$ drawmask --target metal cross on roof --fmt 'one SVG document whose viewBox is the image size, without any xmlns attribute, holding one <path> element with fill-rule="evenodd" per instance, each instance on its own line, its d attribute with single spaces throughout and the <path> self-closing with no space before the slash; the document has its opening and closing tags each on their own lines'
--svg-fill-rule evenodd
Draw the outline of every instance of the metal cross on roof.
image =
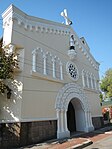
<svg viewBox="0 0 112 149">
<path fill-rule="evenodd" d="M 72 23 L 72 21 L 68 18 L 67 11 L 65 8 L 61 13 L 61 16 L 64 17 L 65 21 L 66 26 L 67 25 L 71 25 Z"/>
</svg>

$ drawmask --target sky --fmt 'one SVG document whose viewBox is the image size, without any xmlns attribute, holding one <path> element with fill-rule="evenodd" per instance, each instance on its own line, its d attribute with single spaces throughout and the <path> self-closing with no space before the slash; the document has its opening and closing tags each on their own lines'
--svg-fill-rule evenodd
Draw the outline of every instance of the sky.
<svg viewBox="0 0 112 149">
<path fill-rule="evenodd" d="M 0 36 L 1 38 L 3 34 L 2 21 L 2 14 L 9 5 L 12 4 L 14 5 L 29 15 L 49 20 L 61 23 L 64 21 L 63 17 L 59 14 L 65 9 L 67 9 L 68 13 L 68 17 L 72 20 L 73 24 L 72 27 L 75 31 L 79 37 L 84 37 L 86 40 L 90 48 L 90 50 L 93 56 L 100 64 L 99 75 L 100 73 L 100 79 L 104 76 L 106 71 L 110 68 L 112 68 L 112 0 L 0 0 Z"/>
</svg>

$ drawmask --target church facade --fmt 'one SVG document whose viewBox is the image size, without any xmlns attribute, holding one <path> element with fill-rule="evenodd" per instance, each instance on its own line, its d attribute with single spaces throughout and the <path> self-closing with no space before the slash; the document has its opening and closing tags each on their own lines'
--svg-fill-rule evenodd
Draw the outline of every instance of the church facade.
<svg viewBox="0 0 112 149">
<path fill-rule="evenodd" d="M 19 128 L 19 132 L 20 140 L 21 144 L 27 144 L 28 139 L 33 143 L 34 143 L 48 139 L 55 138 L 61 138 L 70 137 L 70 134 L 79 131 L 87 132 L 92 131 L 97 128 L 101 127 L 102 123 L 102 117 L 99 96 L 99 64 L 94 58 L 90 52 L 90 49 L 84 37 L 80 38 L 78 36 L 70 25 L 63 24 L 27 15 L 16 7 L 12 5 L 7 8 L 7 10 L 2 14 L 3 20 L 3 26 L 4 30 L 3 37 L 3 47 L 11 52 L 17 52 L 18 56 L 16 57 L 19 61 L 19 69 L 15 70 L 15 78 L 13 82 L 9 82 L 12 92 L 11 99 L 6 99 L 6 96 L 0 95 L 0 112 L 0 123 L 2 124 L 6 123 L 11 125 L 14 124 L 18 124 Z M 27 141 L 23 139 L 21 139 L 27 137 Z"/>
</svg>

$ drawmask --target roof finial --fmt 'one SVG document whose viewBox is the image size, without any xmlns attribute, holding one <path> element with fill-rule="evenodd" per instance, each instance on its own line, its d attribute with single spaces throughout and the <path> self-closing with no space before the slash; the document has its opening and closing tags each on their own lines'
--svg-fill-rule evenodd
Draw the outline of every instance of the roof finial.
<svg viewBox="0 0 112 149">
<path fill-rule="evenodd" d="M 72 23 L 72 21 L 68 18 L 67 11 L 65 8 L 64 11 L 61 12 L 61 16 L 63 16 L 65 20 L 65 24 L 67 25 L 71 25 Z"/>
</svg>

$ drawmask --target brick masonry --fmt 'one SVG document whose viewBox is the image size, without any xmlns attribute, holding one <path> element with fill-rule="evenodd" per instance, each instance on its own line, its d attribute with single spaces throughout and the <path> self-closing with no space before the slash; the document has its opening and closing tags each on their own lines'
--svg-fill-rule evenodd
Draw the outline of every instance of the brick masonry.
<svg viewBox="0 0 112 149">
<path fill-rule="evenodd" d="M 39 143 L 44 141 L 47 140 L 56 138 L 57 134 L 57 122 L 56 120 L 54 121 L 42 121 L 30 122 L 14 123 L 0 124 L 0 149 L 10 149 L 14 148 L 31 144 Z M 101 117 L 93 117 L 92 119 L 95 129 L 102 128 L 100 127 L 104 126 L 103 122 L 103 118 Z"/>
<path fill-rule="evenodd" d="M 104 124 L 103 117 L 92 117 L 92 119 L 93 125 L 95 129 L 98 129 L 104 126 Z"/>
<path fill-rule="evenodd" d="M 18 147 L 27 145 L 37 143 L 43 142 L 43 141 L 51 139 L 56 138 L 57 130 L 57 121 L 39 121 L 37 122 L 32 122 L 14 123 L 0 124 L 0 148 L 5 149 L 11 149 L 15 147 Z"/>
</svg>

